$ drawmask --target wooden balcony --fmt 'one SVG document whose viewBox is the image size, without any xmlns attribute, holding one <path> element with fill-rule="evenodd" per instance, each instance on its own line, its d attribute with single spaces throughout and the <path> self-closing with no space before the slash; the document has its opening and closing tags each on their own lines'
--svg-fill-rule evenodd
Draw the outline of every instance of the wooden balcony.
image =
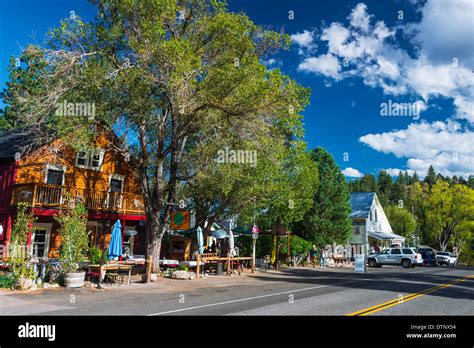
<svg viewBox="0 0 474 348">
<path fill-rule="evenodd" d="M 14 186 L 12 201 L 12 205 L 16 205 L 21 202 L 25 202 L 32 207 L 37 208 L 64 209 L 72 202 L 80 202 L 84 204 L 87 210 L 94 211 L 115 212 L 125 214 L 145 214 L 143 199 L 140 195 L 128 193 L 117 193 L 83 189 L 73 187 L 59 186 L 43 184 L 20 184 Z"/>
</svg>

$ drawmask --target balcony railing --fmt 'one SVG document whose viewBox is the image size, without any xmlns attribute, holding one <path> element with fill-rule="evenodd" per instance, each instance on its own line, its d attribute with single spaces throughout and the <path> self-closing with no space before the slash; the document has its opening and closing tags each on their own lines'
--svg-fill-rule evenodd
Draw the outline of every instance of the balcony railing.
<svg viewBox="0 0 474 348">
<path fill-rule="evenodd" d="M 142 196 L 136 194 L 112 192 L 107 192 L 70 187 L 42 184 L 22 184 L 14 186 L 12 201 L 12 205 L 16 205 L 21 202 L 28 203 L 31 207 L 46 208 L 52 208 L 63 209 L 68 207 L 71 202 L 76 203 L 80 202 L 84 204 L 87 210 L 105 211 L 114 212 L 143 214 L 145 210 Z"/>
</svg>

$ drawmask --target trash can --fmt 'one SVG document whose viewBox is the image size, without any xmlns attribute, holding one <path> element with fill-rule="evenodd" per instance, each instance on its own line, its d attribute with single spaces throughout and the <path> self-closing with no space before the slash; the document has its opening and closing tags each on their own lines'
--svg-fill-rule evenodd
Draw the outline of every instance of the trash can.
<svg viewBox="0 0 474 348">
<path fill-rule="evenodd" d="M 224 271 L 223 270 L 223 265 L 222 263 L 218 263 L 217 266 L 216 271 L 216 275 L 222 275 Z"/>
</svg>

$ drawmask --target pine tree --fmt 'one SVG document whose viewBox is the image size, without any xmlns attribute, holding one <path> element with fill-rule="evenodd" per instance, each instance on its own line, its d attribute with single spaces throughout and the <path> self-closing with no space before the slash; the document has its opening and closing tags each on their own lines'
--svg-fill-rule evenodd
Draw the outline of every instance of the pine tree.
<svg viewBox="0 0 474 348">
<path fill-rule="evenodd" d="M 304 220 L 295 227 L 295 231 L 299 232 L 304 238 L 309 240 L 318 245 L 323 245 L 334 242 L 341 243 L 346 242 L 350 235 L 352 230 L 351 223 L 349 216 L 351 211 L 349 190 L 344 177 L 332 156 L 324 149 L 319 147 L 312 152 L 312 159 L 317 162 L 320 181 L 318 189 L 314 196 L 314 205 L 305 215 Z"/>
<path fill-rule="evenodd" d="M 436 173 L 432 165 L 431 164 L 428 170 L 427 174 L 425 177 L 424 182 L 428 184 L 430 187 L 435 184 L 436 180 Z"/>
<path fill-rule="evenodd" d="M 360 180 L 360 184 L 359 191 L 362 192 L 378 192 L 378 188 L 376 179 L 374 175 L 370 174 L 365 174 Z"/>
<path fill-rule="evenodd" d="M 397 205 L 404 205 L 406 200 L 406 183 L 404 174 L 400 171 L 398 176 L 393 186 L 392 192 L 391 195 L 391 202 Z"/>
<path fill-rule="evenodd" d="M 416 183 L 420 182 L 420 180 L 418 175 L 415 171 L 412 177 L 411 175 L 411 177 L 409 183 L 410 185 Z"/>
<path fill-rule="evenodd" d="M 392 177 L 384 170 L 383 170 L 379 172 L 378 179 L 378 187 L 379 195 L 378 193 L 379 200 L 383 207 L 384 206 L 388 206 L 391 194 L 393 183 Z"/>
</svg>

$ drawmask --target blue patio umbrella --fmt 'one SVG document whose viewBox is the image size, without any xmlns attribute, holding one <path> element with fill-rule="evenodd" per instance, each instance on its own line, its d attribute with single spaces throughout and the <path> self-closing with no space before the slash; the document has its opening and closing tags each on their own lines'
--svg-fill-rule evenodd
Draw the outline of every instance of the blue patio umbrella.
<svg viewBox="0 0 474 348">
<path fill-rule="evenodd" d="M 108 258 L 113 258 L 122 256 L 122 226 L 120 222 L 120 220 L 117 220 L 113 227 L 109 246 L 108 251 Z"/>
<path fill-rule="evenodd" d="M 204 252 L 204 248 L 203 233 L 201 227 L 198 227 L 197 230 L 197 235 L 198 249 L 200 254 L 203 254 Z"/>
<path fill-rule="evenodd" d="M 228 236 L 228 235 L 226 231 L 222 229 L 219 229 L 215 231 L 211 235 L 217 239 L 222 239 Z"/>
</svg>

